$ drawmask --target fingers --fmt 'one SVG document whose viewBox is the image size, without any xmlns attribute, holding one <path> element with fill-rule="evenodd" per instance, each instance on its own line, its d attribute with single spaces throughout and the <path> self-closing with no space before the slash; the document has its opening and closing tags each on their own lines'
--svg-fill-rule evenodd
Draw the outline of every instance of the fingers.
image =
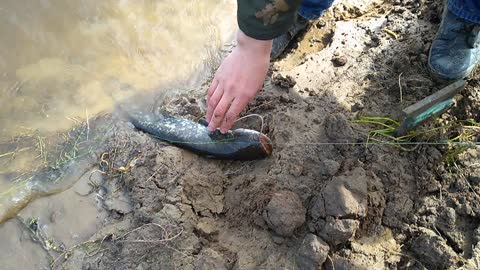
<svg viewBox="0 0 480 270">
<path fill-rule="evenodd" d="M 220 130 L 223 134 L 224 133 L 231 129 L 241 111 L 246 107 L 249 101 L 249 99 L 245 97 L 246 98 L 235 98 L 230 107 L 225 115 L 224 120 L 221 125 Z"/>
<path fill-rule="evenodd" d="M 224 93 L 224 90 L 221 84 L 218 83 L 216 88 L 214 92 L 208 97 L 207 104 L 208 104 L 206 121 L 209 122 L 210 122 L 214 111 L 216 107 L 220 101 Z"/>
<path fill-rule="evenodd" d="M 215 79 L 214 79 L 207 92 L 207 100 L 209 100 L 212 95 L 217 87 L 219 83 L 219 80 Z"/>
<path fill-rule="evenodd" d="M 225 114 L 229 108 L 231 103 L 233 99 L 234 98 L 228 95 L 223 95 L 220 101 L 215 108 L 213 114 L 209 123 L 209 127 L 208 127 L 210 131 L 214 131 L 220 124 L 224 118 Z"/>
</svg>

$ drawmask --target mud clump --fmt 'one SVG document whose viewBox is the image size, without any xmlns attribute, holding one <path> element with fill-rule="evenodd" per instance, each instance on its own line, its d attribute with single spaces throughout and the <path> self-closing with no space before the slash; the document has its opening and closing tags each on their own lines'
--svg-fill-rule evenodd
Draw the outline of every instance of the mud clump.
<svg viewBox="0 0 480 270">
<path fill-rule="evenodd" d="M 332 246 L 336 246 L 345 243 L 350 240 L 354 237 L 356 232 L 359 227 L 359 221 L 351 219 L 336 219 L 332 217 L 327 217 L 326 220 L 320 219 L 315 225 L 317 234 L 321 237 Z"/>
<path fill-rule="evenodd" d="M 276 233 L 282 236 L 292 236 L 295 229 L 304 224 L 306 217 L 306 210 L 297 194 L 290 191 L 279 191 L 281 192 L 274 193 L 270 201 L 264 210 L 263 217 L 268 226 Z"/>
<path fill-rule="evenodd" d="M 204 249 L 203 249 L 199 256 L 195 260 L 193 265 L 194 269 L 203 270 L 209 270 L 213 269 L 224 270 L 228 269 L 227 264 L 225 260 L 221 254 L 212 249 L 208 248 Z"/>
<path fill-rule="evenodd" d="M 451 247 L 447 245 L 446 241 L 432 231 L 424 228 L 420 228 L 419 235 L 414 238 L 412 244 L 412 250 L 423 263 L 430 269 L 447 269 L 454 266 L 457 261 L 458 263 L 458 256 Z"/>
<path fill-rule="evenodd" d="M 331 245 L 336 246 L 343 244 L 354 238 L 355 234 L 359 227 L 360 222 L 354 218 L 361 218 L 367 216 L 368 197 L 367 180 L 366 172 L 361 168 L 357 168 L 333 179 L 322 191 L 319 195 L 313 198 L 310 209 L 310 214 L 313 223 L 309 223 L 309 227 Z"/>
<path fill-rule="evenodd" d="M 306 270 L 312 270 L 321 269 L 322 264 L 326 261 L 330 248 L 322 239 L 313 234 L 307 234 L 303 240 L 299 249 L 297 260 L 297 264 L 299 269 Z"/>
<path fill-rule="evenodd" d="M 201 234 L 207 236 L 212 235 L 218 233 L 218 229 L 215 225 L 215 223 L 214 219 L 206 217 L 202 217 L 204 218 L 200 218 L 200 219 L 196 226 L 197 231 Z"/>
<path fill-rule="evenodd" d="M 383 215 L 383 224 L 393 228 L 397 228 L 401 227 L 403 223 L 407 218 L 414 208 L 414 201 L 410 197 L 410 195 L 403 192 L 394 192 L 387 194 L 387 201 L 385 209 Z"/>
<path fill-rule="evenodd" d="M 340 168 L 342 166 L 336 161 L 328 159 L 321 161 L 321 165 L 319 166 L 320 170 L 319 168 L 320 175 L 325 176 L 332 176 L 336 174 Z"/>
<path fill-rule="evenodd" d="M 349 142 L 354 137 L 354 133 L 345 116 L 339 113 L 335 113 L 328 116 L 325 121 L 324 127 L 328 138 L 333 142 Z"/>
<path fill-rule="evenodd" d="M 279 86 L 283 88 L 291 88 L 296 85 L 296 82 L 294 78 L 288 75 L 286 76 L 285 77 L 280 74 L 276 74 L 272 79 L 272 83 L 277 86 Z"/>
<path fill-rule="evenodd" d="M 310 211 L 311 216 L 314 220 L 331 216 L 338 218 L 352 218 L 365 217 L 367 210 L 367 201 L 368 197 L 367 188 L 367 180 L 365 171 L 361 168 L 356 168 L 356 169 L 343 175 L 334 178 L 323 190 L 320 195 L 313 199 L 313 202 Z"/>
<path fill-rule="evenodd" d="M 468 180 L 473 184 L 475 185 L 479 185 L 480 183 L 480 163 L 478 163 L 478 160 L 480 160 L 480 150 L 476 149 L 468 149 L 464 154 L 462 162 L 464 163 L 465 167 L 469 168 L 468 176 Z"/>
</svg>

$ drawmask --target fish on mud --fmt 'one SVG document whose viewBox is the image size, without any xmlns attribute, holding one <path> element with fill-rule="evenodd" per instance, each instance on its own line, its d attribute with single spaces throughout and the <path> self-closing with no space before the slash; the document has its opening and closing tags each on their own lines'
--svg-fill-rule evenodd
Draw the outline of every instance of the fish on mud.
<svg viewBox="0 0 480 270">
<path fill-rule="evenodd" d="M 270 139 L 265 135 L 257 131 L 248 129 L 236 129 L 222 135 L 219 131 L 213 132 L 209 131 L 205 122 L 196 122 L 186 119 L 173 117 L 166 114 L 162 114 L 156 117 L 140 112 L 128 112 L 127 116 L 136 129 L 143 131 L 154 136 L 154 137 L 208 158 L 224 160 L 241 160 L 243 161 L 261 159 L 270 156 L 272 152 L 272 144 Z"/>
</svg>

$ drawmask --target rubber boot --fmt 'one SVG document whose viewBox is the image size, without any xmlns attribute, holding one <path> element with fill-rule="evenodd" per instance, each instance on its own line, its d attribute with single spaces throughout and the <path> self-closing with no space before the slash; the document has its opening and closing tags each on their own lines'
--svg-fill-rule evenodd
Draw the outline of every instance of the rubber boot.
<svg viewBox="0 0 480 270">
<path fill-rule="evenodd" d="M 299 32 L 307 27 L 309 21 L 306 19 L 300 16 L 299 15 L 296 21 L 292 27 L 290 27 L 289 31 L 281 36 L 274 39 L 273 42 L 271 54 L 271 59 L 273 60 L 279 57 L 284 51 L 290 43 L 295 37 Z"/>
<path fill-rule="evenodd" d="M 430 49 L 428 63 L 428 67 L 430 72 L 434 78 L 443 81 L 452 81 L 462 79 L 468 76 L 480 62 L 480 25 L 477 25 L 458 17 L 452 13 L 445 7 L 440 27 Z"/>
</svg>

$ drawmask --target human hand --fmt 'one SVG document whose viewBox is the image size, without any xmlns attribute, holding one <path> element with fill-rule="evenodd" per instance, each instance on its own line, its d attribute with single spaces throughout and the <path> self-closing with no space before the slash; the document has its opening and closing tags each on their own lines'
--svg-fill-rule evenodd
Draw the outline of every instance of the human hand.
<svg viewBox="0 0 480 270">
<path fill-rule="evenodd" d="M 206 119 L 209 124 L 208 129 L 214 132 L 219 126 L 222 133 L 227 132 L 233 125 L 240 113 L 255 96 L 262 87 L 269 67 L 272 40 L 258 40 L 251 38 L 239 31 L 237 38 L 237 45 L 229 55 L 225 58 L 217 71 L 207 94 L 207 102 L 208 106 Z"/>
</svg>

